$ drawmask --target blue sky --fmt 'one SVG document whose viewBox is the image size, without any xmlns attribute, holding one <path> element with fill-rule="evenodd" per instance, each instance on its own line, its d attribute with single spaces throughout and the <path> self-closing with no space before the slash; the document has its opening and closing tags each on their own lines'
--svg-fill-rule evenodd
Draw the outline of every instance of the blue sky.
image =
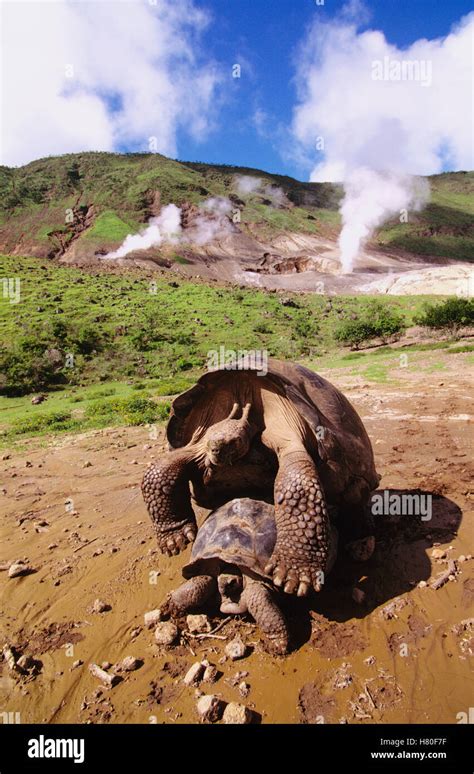
<svg viewBox="0 0 474 774">
<path fill-rule="evenodd" d="M 2 0 L 2 112 L 0 130 L 0 162 L 15 166 L 46 156 L 91 150 L 116 151 L 157 151 L 174 158 L 253 167 L 306 179 L 343 180 L 353 169 L 374 168 L 400 174 L 432 174 L 445 169 L 464 169 L 473 167 L 469 102 L 472 98 L 472 34 L 474 19 L 469 0 L 326 0 L 323 6 L 315 0 L 54 0 Z M 412 78 L 407 82 L 374 79 L 370 66 L 388 56 L 430 65 L 426 79 Z M 233 65 L 241 66 L 241 78 L 232 77 Z M 325 148 L 315 147 L 322 136 Z"/>
<path fill-rule="evenodd" d="M 205 3 L 196 3 L 211 10 L 213 19 L 204 39 L 206 47 L 220 63 L 226 63 L 229 71 L 235 62 L 242 62 L 241 79 L 229 78 L 224 125 L 204 143 L 193 142 L 183 131 L 179 137 L 179 156 L 183 159 L 257 167 L 270 171 L 303 177 L 308 170 L 293 159 L 283 159 L 278 126 L 289 126 L 295 102 L 294 61 L 300 43 L 313 19 L 332 19 L 345 4 L 340 0 L 326 0 L 325 6 L 317 6 L 313 0 L 210 0 Z M 361 27 L 381 30 L 389 42 L 402 50 L 421 38 L 435 39 L 447 35 L 453 24 L 472 10 L 472 3 L 467 0 L 450 0 L 446 2 L 431 0 L 372 0 L 366 3 L 371 19 Z M 274 136 L 259 136 L 252 119 L 256 109 L 263 110 L 270 117 Z"/>
</svg>

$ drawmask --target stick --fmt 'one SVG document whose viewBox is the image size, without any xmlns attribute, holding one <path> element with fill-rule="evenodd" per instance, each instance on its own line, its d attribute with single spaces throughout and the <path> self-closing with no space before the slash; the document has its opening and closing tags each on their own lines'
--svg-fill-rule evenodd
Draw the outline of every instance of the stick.
<svg viewBox="0 0 474 774">
<path fill-rule="evenodd" d="M 450 560 L 448 563 L 448 567 L 446 571 L 436 578 L 430 585 L 431 589 L 437 590 L 443 586 L 448 582 L 451 575 L 457 575 L 457 566 L 455 560 Z"/>
<path fill-rule="evenodd" d="M 97 537 L 83 544 L 77 548 L 73 550 L 73 553 L 75 553 L 81 550 L 85 547 L 96 541 L 99 538 Z"/>
</svg>

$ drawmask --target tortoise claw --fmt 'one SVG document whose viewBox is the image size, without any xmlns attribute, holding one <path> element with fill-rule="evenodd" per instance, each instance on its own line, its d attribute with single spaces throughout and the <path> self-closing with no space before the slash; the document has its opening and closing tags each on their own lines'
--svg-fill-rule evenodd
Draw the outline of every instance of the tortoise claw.
<svg viewBox="0 0 474 774">
<path fill-rule="evenodd" d="M 196 528 L 189 524 L 172 532 L 158 537 L 159 547 L 161 552 L 169 556 L 177 555 L 186 548 L 187 544 L 193 542 L 196 532 Z"/>
</svg>

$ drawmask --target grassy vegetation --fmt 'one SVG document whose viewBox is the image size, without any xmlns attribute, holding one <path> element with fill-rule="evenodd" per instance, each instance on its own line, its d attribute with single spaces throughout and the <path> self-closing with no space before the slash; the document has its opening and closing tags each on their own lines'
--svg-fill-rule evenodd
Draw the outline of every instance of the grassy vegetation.
<svg viewBox="0 0 474 774">
<path fill-rule="evenodd" d="M 466 261 L 474 261 L 474 172 L 460 172 L 437 175 L 430 177 L 431 196 L 429 204 L 421 212 L 409 215 L 409 222 L 403 224 L 396 220 L 392 220 L 379 230 L 374 242 L 377 247 L 396 248 L 421 255 L 445 257 Z"/>
<path fill-rule="evenodd" d="M 422 313 L 414 319 L 417 324 L 426 326 L 430 328 L 441 329 L 446 328 L 455 331 L 464 326 L 474 326 L 474 300 L 466 298 L 450 298 L 441 303 L 424 305 Z"/>
<path fill-rule="evenodd" d="M 205 369 L 209 352 L 223 347 L 236 350 L 265 349 L 272 356 L 304 362 L 314 369 L 345 368 L 371 381 L 385 381 L 391 368 L 397 368 L 400 353 L 385 345 L 369 353 L 344 351 L 334 335 L 343 325 L 374 318 L 374 300 L 364 296 L 327 298 L 323 296 L 280 294 L 254 289 L 228 288 L 187 281 L 171 282 L 155 273 L 148 276 L 138 271 L 95 273 L 16 256 L 2 256 L 4 274 L 21 280 L 21 303 L 11 304 L 8 298 L 0 298 L 0 428 L 4 444 L 14 438 L 60 431 L 82 430 L 114 424 L 149 424 L 166 419 L 170 397 L 188 388 Z M 427 297 L 384 297 L 379 311 L 389 320 L 399 320 L 402 327 L 411 325 L 422 313 Z M 412 353 L 450 347 L 450 341 L 410 347 Z M 41 390 L 48 400 L 39 405 L 31 405 L 31 392 Z"/>
</svg>

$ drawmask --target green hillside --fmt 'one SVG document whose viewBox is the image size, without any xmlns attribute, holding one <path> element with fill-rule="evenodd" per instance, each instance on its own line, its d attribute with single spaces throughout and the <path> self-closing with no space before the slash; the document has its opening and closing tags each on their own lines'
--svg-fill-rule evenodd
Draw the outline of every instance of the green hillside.
<svg viewBox="0 0 474 774">
<path fill-rule="evenodd" d="M 89 152 L 41 159 L 19 168 L 0 167 L 0 251 L 44 258 L 60 257 L 73 242 L 87 255 L 117 247 L 128 233 L 138 231 L 161 206 L 172 202 L 181 205 L 185 202 L 198 204 L 212 196 L 229 196 L 241 210 L 241 229 L 264 239 L 285 232 L 313 233 L 336 239 L 340 226 L 338 206 L 342 193 L 340 187 L 330 184 L 303 183 L 288 177 L 252 169 L 174 161 L 158 154 L 119 154 Z M 401 249 L 420 255 L 432 255 L 471 261 L 474 254 L 474 217 L 473 208 L 474 174 L 461 172 L 431 177 L 432 200 L 423 212 L 410 216 L 409 224 L 389 223 L 374 238 L 373 245 L 386 250 Z M 283 206 L 273 206 L 263 193 L 238 194 L 236 175 L 260 177 L 266 185 L 280 187 L 286 196 Z"/>
</svg>

